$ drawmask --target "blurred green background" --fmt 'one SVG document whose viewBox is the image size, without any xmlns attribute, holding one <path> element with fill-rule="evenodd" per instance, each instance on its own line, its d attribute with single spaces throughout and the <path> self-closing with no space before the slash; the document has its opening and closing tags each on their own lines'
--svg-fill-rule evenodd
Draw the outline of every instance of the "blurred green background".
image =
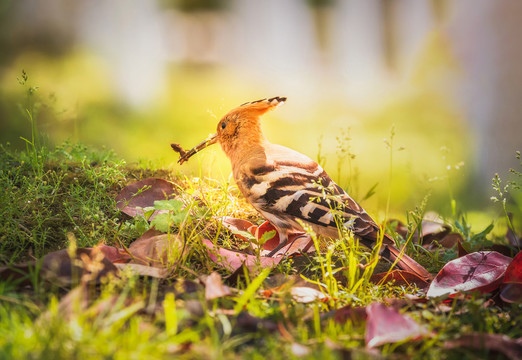
<svg viewBox="0 0 522 360">
<path fill-rule="evenodd" d="M 429 194 L 428 207 L 446 215 L 451 212 L 451 198 L 456 200 L 457 210 L 479 208 L 489 205 L 491 179 L 496 172 L 508 178 L 509 168 L 520 168 L 514 152 L 521 149 L 522 44 L 519 39 L 522 28 L 522 2 L 477 0 L 373 0 L 355 1 L 159 0 L 4 0 L 0 1 L 0 143 L 9 142 L 12 148 L 25 148 L 20 136 L 30 137 L 31 127 L 22 111 L 30 102 L 38 107 L 37 125 L 52 145 L 68 140 L 113 149 L 128 162 L 155 168 L 166 167 L 183 174 L 228 179 L 231 166 L 217 145 L 180 168 L 169 144 L 176 141 L 189 149 L 213 132 L 220 117 L 239 104 L 265 97 L 288 96 L 287 104 L 264 117 L 263 130 L 270 141 L 288 146 L 319 160 L 334 179 L 357 199 L 362 199 L 376 183 L 375 195 L 364 200 L 364 206 L 379 214 L 383 213 L 390 188 L 392 211 L 397 214 L 419 205 Z M 27 84 L 18 84 L 23 70 L 29 75 Z M 33 95 L 27 96 L 29 86 L 39 87 Z M 390 184 L 390 164 L 393 170 Z M 390 158 L 393 131 L 393 150 Z"/>
</svg>

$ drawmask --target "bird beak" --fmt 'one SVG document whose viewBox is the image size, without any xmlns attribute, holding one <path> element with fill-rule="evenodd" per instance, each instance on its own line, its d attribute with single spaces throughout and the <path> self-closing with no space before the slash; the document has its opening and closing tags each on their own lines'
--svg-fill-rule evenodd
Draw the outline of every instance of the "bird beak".
<svg viewBox="0 0 522 360">
<path fill-rule="evenodd" d="M 191 157 L 203 149 L 211 145 L 216 143 L 218 140 L 217 133 L 210 136 L 205 140 L 184 154 L 183 154 L 177 162 L 181 165 Z"/>
</svg>

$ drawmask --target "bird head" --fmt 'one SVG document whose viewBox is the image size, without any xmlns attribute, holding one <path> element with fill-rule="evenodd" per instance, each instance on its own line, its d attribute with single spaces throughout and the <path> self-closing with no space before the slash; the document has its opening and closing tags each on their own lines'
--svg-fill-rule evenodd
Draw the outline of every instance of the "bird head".
<svg viewBox="0 0 522 360">
<path fill-rule="evenodd" d="M 217 126 L 217 132 L 212 135 L 182 156 L 178 161 L 181 164 L 186 161 L 193 155 L 205 148 L 217 142 L 219 142 L 225 153 L 230 157 L 232 153 L 242 148 L 254 146 L 264 139 L 260 129 L 260 116 L 282 104 L 286 101 L 286 97 L 274 97 L 267 99 L 263 99 L 243 104 L 229 111 L 219 122 Z"/>
<path fill-rule="evenodd" d="M 264 99 L 246 103 L 228 112 L 218 123 L 216 137 L 226 154 L 230 156 L 230 152 L 244 147 L 242 145 L 250 146 L 258 143 L 264 139 L 260 128 L 260 116 L 282 104 L 286 101 L 286 97 L 275 97 L 268 99 Z"/>
</svg>

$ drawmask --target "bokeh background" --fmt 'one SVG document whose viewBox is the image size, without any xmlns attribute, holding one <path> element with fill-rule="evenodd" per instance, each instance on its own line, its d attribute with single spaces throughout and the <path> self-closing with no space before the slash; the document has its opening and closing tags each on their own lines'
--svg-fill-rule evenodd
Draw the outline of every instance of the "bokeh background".
<svg viewBox="0 0 522 360">
<path fill-rule="evenodd" d="M 507 180 L 510 168 L 520 168 L 514 152 L 522 149 L 522 1 L 516 0 L 80 0 L 0 0 L 0 142 L 20 149 L 26 145 L 19 137 L 30 136 L 31 127 L 23 111 L 29 100 L 38 105 L 37 124 L 53 145 L 68 140 L 82 142 L 90 146 L 111 148 L 128 162 L 156 168 L 165 167 L 184 174 L 229 179 L 230 164 L 217 145 L 182 167 L 175 164 L 177 157 L 168 147 L 172 141 L 190 148 L 214 132 L 218 119 L 232 108 L 244 102 L 272 96 L 288 96 L 287 104 L 264 117 L 263 130 L 270 141 L 286 145 L 319 160 L 336 181 L 361 200 L 376 183 L 375 194 L 363 203 L 377 212 L 383 210 L 391 188 L 392 211 L 401 212 L 419 205 L 429 194 L 428 206 L 443 214 L 451 211 L 451 199 L 455 199 L 458 210 L 490 207 L 491 179 L 496 172 Z M 23 69 L 29 77 L 25 87 L 18 83 Z M 38 86 L 37 94 L 27 97 L 27 86 Z M 394 167 L 390 183 L 390 164 Z"/>
</svg>

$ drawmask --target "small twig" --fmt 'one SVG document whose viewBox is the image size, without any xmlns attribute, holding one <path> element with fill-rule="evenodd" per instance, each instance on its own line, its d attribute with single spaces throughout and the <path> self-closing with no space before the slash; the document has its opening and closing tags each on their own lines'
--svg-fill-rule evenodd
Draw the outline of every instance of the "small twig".
<svg viewBox="0 0 522 360">
<path fill-rule="evenodd" d="M 180 158 L 185 156 L 187 152 L 180 144 L 175 143 L 171 143 L 171 148 L 176 152 L 180 154 Z"/>
</svg>

